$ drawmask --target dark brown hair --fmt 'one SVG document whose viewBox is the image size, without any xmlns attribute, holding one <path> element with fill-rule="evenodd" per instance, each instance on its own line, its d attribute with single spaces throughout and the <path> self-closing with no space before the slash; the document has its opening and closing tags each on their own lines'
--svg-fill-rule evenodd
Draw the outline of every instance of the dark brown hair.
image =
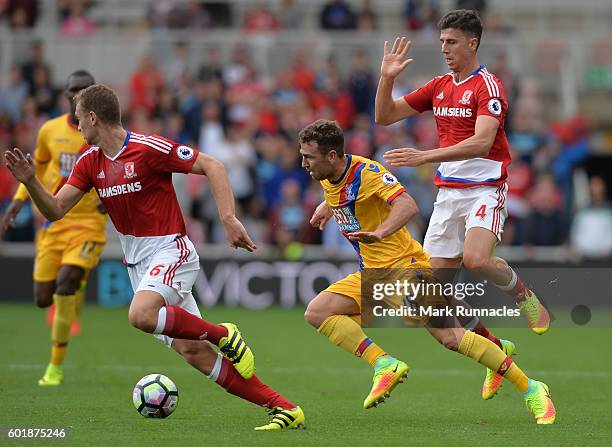
<svg viewBox="0 0 612 447">
<path fill-rule="evenodd" d="M 101 122 L 108 124 L 116 124 L 121 125 L 121 115 L 119 102 L 115 93 L 109 88 L 100 84 L 95 84 L 80 91 L 75 98 L 76 103 L 80 103 L 82 109 L 88 112 L 93 111 Z"/>
<path fill-rule="evenodd" d="M 482 35 L 483 27 L 480 17 L 477 11 L 473 10 L 460 9 L 451 11 L 444 15 L 439 21 L 437 26 L 439 30 L 451 28 L 452 29 L 458 29 L 471 36 L 478 38 L 478 44 L 477 49 L 480 44 Z"/>
<path fill-rule="evenodd" d="M 321 119 L 308 125 L 301 130 L 298 136 L 298 140 L 300 144 L 312 142 L 316 142 L 318 145 L 318 150 L 327 155 L 333 149 L 340 157 L 344 156 L 344 137 L 342 129 L 336 121 Z"/>
</svg>

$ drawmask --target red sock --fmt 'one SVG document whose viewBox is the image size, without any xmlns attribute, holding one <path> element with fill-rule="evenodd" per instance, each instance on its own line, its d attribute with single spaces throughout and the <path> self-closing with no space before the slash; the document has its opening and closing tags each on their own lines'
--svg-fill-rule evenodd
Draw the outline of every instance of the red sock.
<svg viewBox="0 0 612 447">
<path fill-rule="evenodd" d="M 205 339 L 214 344 L 218 345 L 220 339 L 228 335 L 227 329 L 223 326 L 211 323 L 176 306 L 166 306 L 166 319 L 162 334 L 175 338 L 184 339 L 201 340 Z"/>
<path fill-rule="evenodd" d="M 495 343 L 498 347 L 502 348 L 501 340 L 494 335 L 483 325 L 481 321 L 477 321 L 479 322 L 473 330 L 473 332 L 481 336 L 486 338 Z"/>
<path fill-rule="evenodd" d="M 285 399 L 273 389 L 264 383 L 255 375 L 248 379 L 243 378 L 236 370 L 233 364 L 227 358 L 223 358 L 220 372 L 216 382 L 218 384 L 232 394 L 249 401 L 259 406 L 263 406 L 268 408 L 279 407 L 288 410 L 295 408 L 295 404 Z"/>
<path fill-rule="evenodd" d="M 507 293 L 511 295 L 517 303 L 524 301 L 527 297 L 530 291 L 528 287 L 524 283 L 521 278 L 517 276 L 516 285 L 510 290 Z"/>
</svg>

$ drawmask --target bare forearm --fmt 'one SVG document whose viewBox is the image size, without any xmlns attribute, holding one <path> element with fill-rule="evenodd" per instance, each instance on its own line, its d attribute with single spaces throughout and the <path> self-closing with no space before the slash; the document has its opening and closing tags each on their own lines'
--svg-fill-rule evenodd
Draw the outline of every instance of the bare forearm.
<svg viewBox="0 0 612 447">
<path fill-rule="evenodd" d="M 391 211 L 387 218 L 381 224 L 376 231 L 383 239 L 398 231 L 408 223 L 418 212 L 418 207 L 412 198 L 408 194 L 404 193 L 393 201 Z"/>
<path fill-rule="evenodd" d="M 60 220 L 65 214 L 65 212 L 62 208 L 58 199 L 47 190 L 35 176 L 34 178 L 25 185 L 31 198 L 43 216 L 50 221 Z"/>
<path fill-rule="evenodd" d="M 392 93 L 394 82 L 394 78 L 385 77 L 381 76 L 379 80 L 375 101 L 375 123 L 385 125 L 390 123 L 390 119 L 393 113 L 394 105 L 394 101 L 392 97 Z"/>
<path fill-rule="evenodd" d="M 458 161 L 487 156 L 491 147 L 491 143 L 474 136 L 467 139 L 455 145 L 443 148 L 439 148 L 434 150 L 428 151 L 427 158 L 427 162 L 432 163 Z"/>
<path fill-rule="evenodd" d="M 219 214 L 221 221 L 224 221 L 235 216 L 235 200 L 227 174 L 223 164 L 215 160 L 214 162 L 209 162 L 206 174 L 209 179 L 212 191 L 215 198 Z"/>
</svg>

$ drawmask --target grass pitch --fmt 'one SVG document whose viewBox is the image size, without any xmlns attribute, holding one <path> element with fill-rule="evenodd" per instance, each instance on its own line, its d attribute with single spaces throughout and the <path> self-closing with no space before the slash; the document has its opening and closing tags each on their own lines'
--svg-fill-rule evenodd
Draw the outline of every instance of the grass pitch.
<svg viewBox="0 0 612 447">
<path fill-rule="evenodd" d="M 264 410 L 230 395 L 185 363 L 179 356 L 149 336 L 129 327 L 126 309 L 112 309 L 89 306 L 84 309 L 82 321 L 83 334 L 71 340 L 65 370 L 65 384 L 58 388 L 40 388 L 36 383 L 44 371 L 49 355 L 49 329 L 44 322 L 44 313 L 28 304 L 0 304 L 0 335 L 3 341 L 0 358 L 0 391 L 3 401 L 0 413 L 0 428 L 25 427 L 68 427 L 70 436 L 63 440 L 26 442 L 32 445 L 101 445 L 124 446 L 145 445 L 216 446 L 227 445 L 272 446 L 375 445 L 558 446 L 611 445 L 612 423 L 609 413 L 612 376 L 609 343 L 612 329 L 559 328 L 539 337 L 524 329 L 498 329 L 498 335 L 513 340 L 518 346 L 517 363 L 531 376 L 549 384 L 558 413 L 555 426 L 537 426 L 517 392 L 506 382 L 494 400 L 483 402 L 479 394 L 485 370 L 460 355 L 446 351 L 422 329 L 371 329 L 367 333 L 384 348 L 412 366 L 407 381 L 395 390 L 390 400 L 381 407 L 366 411 L 360 406 L 371 385 L 371 371 L 365 363 L 339 350 L 305 323 L 300 310 L 273 309 L 264 311 L 217 308 L 202 312 L 209 321 L 236 321 L 255 353 L 258 376 L 305 410 L 307 430 L 278 433 L 253 432 L 253 427 L 268 421 Z M 178 409 L 166 420 L 143 419 L 131 404 L 131 389 L 140 377 L 152 372 L 166 374 L 178 385 L 180 397 Z M 25 440 L 8 440 L 5 429 L 0 444 L 24 445 Z"/>
</svg>

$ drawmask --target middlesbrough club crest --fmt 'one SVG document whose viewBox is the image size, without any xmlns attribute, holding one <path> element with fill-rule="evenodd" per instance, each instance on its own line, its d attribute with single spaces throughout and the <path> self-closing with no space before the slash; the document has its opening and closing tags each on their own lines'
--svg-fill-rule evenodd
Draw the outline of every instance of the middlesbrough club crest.
<svg viewBox="0 0 612 447">
<path fill-rule="evenodd" d="M 460 104 L 465 105 L 469 105 L 470 103 L 470 99 L 473 93 L 473 91 L 471 90 L 465 90 L 462 98 L 459 102 Z"/>
<path fill-rule="evenodd" d="M 125 178 L 128 179 L 132 179 L 130 178 L 136 177 L 134 162 L 128 162 L 124 164 L 125 174 Z"/>
</svg>

